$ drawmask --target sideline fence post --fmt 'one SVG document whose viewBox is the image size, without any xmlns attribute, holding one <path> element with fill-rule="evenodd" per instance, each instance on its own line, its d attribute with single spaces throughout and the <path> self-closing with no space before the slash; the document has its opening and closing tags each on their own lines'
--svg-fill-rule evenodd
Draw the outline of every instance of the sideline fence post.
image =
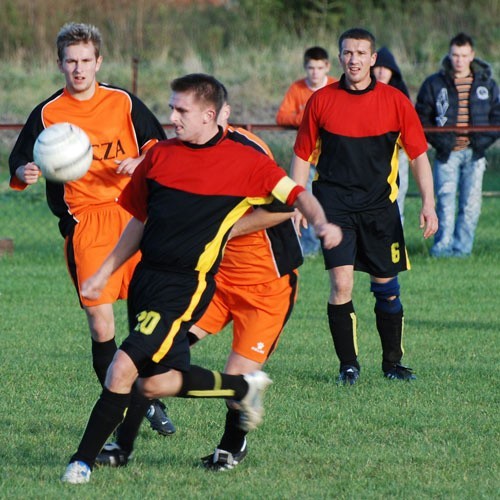
<svg viewBox="0 0 500 500">
<path fill-rule="evenodd" d="M 134 95 L 138 95 L 138 72 L 139 58 L 137 57 L 133 57 L 132 60 L 132 92 Z"/>
</svg>

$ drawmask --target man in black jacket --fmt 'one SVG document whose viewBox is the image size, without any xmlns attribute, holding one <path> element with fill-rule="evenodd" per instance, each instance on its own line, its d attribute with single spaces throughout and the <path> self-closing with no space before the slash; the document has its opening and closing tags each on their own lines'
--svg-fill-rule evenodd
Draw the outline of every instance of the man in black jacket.
<svg viewBox="0 0 500 500">
<path fill-rule="evenodd" d="M 451 133 L 427 133 L 427 139 L 436 151 L 436 159 L 434 165 L 434 177 L 439 225 L 430 254 L 436 257 L 463 257 L 471 254 L 475 233 L 481 209 L 483 176 L 486 165 L 485 150 L 494 143 L 499 134 L 491 132 Z M 417 111 L 424 126 L 450 126 L 465 127 L 481 125 L 500 125 L 500 102 L 498 86 L 492 78 L 490 66 L 475 57 L 473 39 L 469 36 L 461 32 L 450 41 L 448 56 L 443 59 L 441 70 L 425 80 L 418 94 L 416 106 Z M 457 191 L 459 195 L 458 215 L 455 217 Z"/>
</svg>

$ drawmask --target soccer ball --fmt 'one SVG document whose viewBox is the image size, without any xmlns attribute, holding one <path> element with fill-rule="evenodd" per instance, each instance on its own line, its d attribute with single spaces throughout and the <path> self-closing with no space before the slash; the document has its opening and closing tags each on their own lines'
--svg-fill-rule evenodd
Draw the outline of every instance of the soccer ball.
<svg viewBox="0 0 500 500">
<path fill-rule="evenodd" d="M 86 133 L 80 128 L 73 124 L 65 122 L 60 122 L 52 125 L 42 131 L 35 142 L 33 153 L 34 162 L 40 169 L 43 175 L 47 180 L 59 183 L 63 183 L 76 180 L 84 176 L 90 167 L 93 156 L 92 146 Z"/>
</svg>

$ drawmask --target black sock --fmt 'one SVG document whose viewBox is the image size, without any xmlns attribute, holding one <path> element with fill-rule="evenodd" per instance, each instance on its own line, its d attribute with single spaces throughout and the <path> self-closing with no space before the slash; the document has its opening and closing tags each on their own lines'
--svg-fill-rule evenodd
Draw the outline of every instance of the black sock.
<svg viewBox="0 0 500 500">
<path fill-rule="evenodd" d="M 211 371 L 195 365 L 191 365 L 189 372 L 182 372 L 183 380 L 182 387 L 177 397 L 192 398 L 222 398 L 240 400 L 245 396 L 248 390 L 248 385 L 242 375 L 229 375 L 215 371 Z"/>
<path fill-rule="evenodd" d="M 122 449 L 130 454 L 133 449 L 135 440 L 139 432 L 140 427 L 148 408 L 151 404 L 151 400 L 143 396 L 134 386 L 131 395 L 130 403 L 127 412 L 123 421 L 118 427 L 116 433 L 116 442 Z"/>
<path fill-rule="evenodd" d="M 404 316 L 402 308 L 398 313 L 392 314 L 386 313 L 375 308 L 376 320 L 377 329 L 381 340 L 383 357 L 382 365 L 382 369 L 386 371 L 396 364 L 400 363 L 404 353 L 402 344 L 402 340 L 404 327 Z"/>
<path fill-rule="evenodd" d="M 352 301 L 339 305 L 328 304 L 328 310 L 327 308 L 330 329 L 335 349 L 340 362 L 341 367 L 347 365 L 355 366 L 360 369 L 357 359 L 356 317 Z"/>
<path fill-rule="evenodd" d="M 117 349 L 115 338 L 104 342 L 98 342 L 92 339 L 92 356 L 93 368 L 102 387 L 104 387 L 104 384 L 107 371 Z"/>
<path fill-rule="evenodd" d="M 232 453 L 236 453 L 240 451 L 244 443 L 245 437 L 247 433 L 239 428 L 240 418 L 240 412 L 229 407 L 228 409 L 226 417 L 225 429 L 218 448 Z"/>
<path fill-rule="evenodd" d="M 95 460 L 108 438 L 123 419 L 126 410 L 129 404 L 131 395 L 114 393 L 104 388 L 92 411 L 86 428 L 77 451 L 71 458 L 70 463 L 79 460 L 88 464 L 91 468 L 94 466 Z"/>
</svg>

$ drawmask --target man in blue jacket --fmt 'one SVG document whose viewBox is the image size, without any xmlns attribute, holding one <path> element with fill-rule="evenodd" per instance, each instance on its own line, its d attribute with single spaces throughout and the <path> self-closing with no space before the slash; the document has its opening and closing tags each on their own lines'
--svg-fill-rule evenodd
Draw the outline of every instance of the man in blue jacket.
<svg viewBox="0 0 500 500">
<path fill-rule="evenodd" d="M 491 132 L 475 132 L 467 133 L 426 133 L 429 143 L 436 149 L 436 157 L 434 165 L 434 177 L 439 225 L 430 254 L 435 257 L 464 257 L 471 254 L 475 232 L 481 211 L 483 174 L 486 167 L 485 150 L 494 143 L 499 134 Z M 473 38 L 461 32 L 450 41 L 449 52 L 442 62 L 441 70 L 425 80 L 417 96 L 416 109 L 424 126 L 449 126 L 466 127 L 484 125 L 500 125 L 500 102 L 498 85 L 492 78 L 491 69 L 489 65 L 475 57 Z M 456 215 L 456 203 L 458 191 L 458 214 Z"/>
</svg>

